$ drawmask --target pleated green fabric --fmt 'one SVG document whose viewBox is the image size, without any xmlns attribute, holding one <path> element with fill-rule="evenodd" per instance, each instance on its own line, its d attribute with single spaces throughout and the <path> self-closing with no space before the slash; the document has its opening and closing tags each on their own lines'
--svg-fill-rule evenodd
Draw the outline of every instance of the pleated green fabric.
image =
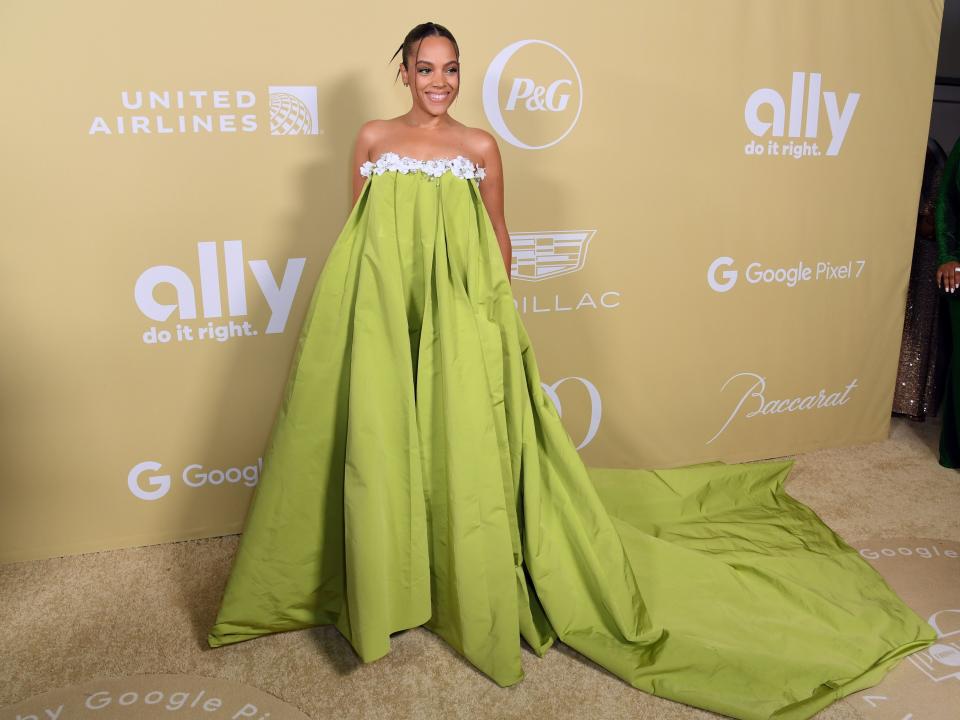
<svg viewBox="0 0 960 720">
<path fill-rule="evenodd" d="M 312 295 L 234 563 L 208 643 L 216 647 L 282 631 L 334 624 L 366 663 L 388 654 L 391 633 L 423 624 L 501 687 L 522 681 L 521 638 L 541 657 L 557 638 L 642 691 L 738 718 L 806 718 L 840 697 L 875 684 L 904 656 L 933 643 L 935 631 L 903 603 L 880 576 L 810 510 L 783 490 L 791 463 L 711 464 L 662 471 L 586 468 L 541 383 L 533 349 L 522 324 L 477 179 L 392 170 L 369 176 L 323 268 Z"/>
</svg>

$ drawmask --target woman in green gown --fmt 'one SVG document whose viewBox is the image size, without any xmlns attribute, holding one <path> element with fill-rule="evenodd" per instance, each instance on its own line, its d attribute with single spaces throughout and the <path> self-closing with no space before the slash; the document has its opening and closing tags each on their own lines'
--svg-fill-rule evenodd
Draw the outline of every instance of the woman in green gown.
<svg viewBox="0 0 960 720">
<path fill-rule="evenodd" d="M 644 692 L 742 719 L 806 718 L 840 697 L 875 684 L 905 655 L 930 645 L 936 635 L 859 555 L 783 487 L 792 463 L 713 464 L 659 471 L 585 467 L 541 381 L 533 348 L 514 303 L 509 276 L 509 238 L 503 218 L 501 159 L 492 135 L 456 123 L 446 112 L 459 90 L 459 51 L 448 29 L 430 22 L 414 28 L 402 44 L 402 72 L 414 105 L 400 118 L 366 123 L 357 140 L 354 205 L 324 265 L 311 298 L 230 577 L 208 642 L 213 648 L 273 633 L 333 624 L 366 663 L 389 653 L 391 633 L 421 625 L 433 631 L 494 682 L 503 687 L 522 681 L 521 639 L 540 657 L 559 640 Z"/>
<path fill-rule="evenodd" d="M 951 354 L 942 404 L 939 455 L 940 464 L 949 468 L 960 467 L 960 367 L 960 299 L 955 295 L 960 283 L 960 251 L 958 247 L 958 218 L 960 214 L 960 139 L 957 140 L 949 156 L 941 177 L 935 215 L 935 223 L 940 265 L 937 271 L 937 284 L 946 291 L 951 333 Z"/>
</svg>

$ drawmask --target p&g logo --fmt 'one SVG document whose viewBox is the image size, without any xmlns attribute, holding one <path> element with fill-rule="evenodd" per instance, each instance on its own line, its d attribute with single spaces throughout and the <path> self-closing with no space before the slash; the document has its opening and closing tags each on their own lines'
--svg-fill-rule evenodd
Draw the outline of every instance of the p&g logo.
<svg viewBox="0 0 960 720">
<path fill-rule="evenodd" d="M 510 144 L 523 149 L 542 149 L 560 142 L 573 128 L 577 122 L 582 108 L 582 82 L 579 72 L 569 55 L 557 46 L 544 40 L 526 39 L 511 43 L 495 56 L 488 67 L 482 86 L 482 101 L 487 118 L 498 134 Z M 532 58 L 551 65 L 557 65 L 557 55 L 561 59 L 559 66 L 548 71 L 552 76 L 545 79 L 534 79 L 529 59 L 525 61 L 526 72 L 512 74 L 505 101 L 501 107 L 500 90 L 506 67 L 518 52 L 524 48 L 536 55 L 538 50 L 549 48 L 547 58 Z M 557 122 L 540 119 L 534 124 L 523 122 L 525 113 L 543 113 L 557 117 Z M 510 114 L 513 127 L 506 121 L 505 112 Z M 530 137 L 536 134 L 543 134 L 547 137 Z"/>
</svg>

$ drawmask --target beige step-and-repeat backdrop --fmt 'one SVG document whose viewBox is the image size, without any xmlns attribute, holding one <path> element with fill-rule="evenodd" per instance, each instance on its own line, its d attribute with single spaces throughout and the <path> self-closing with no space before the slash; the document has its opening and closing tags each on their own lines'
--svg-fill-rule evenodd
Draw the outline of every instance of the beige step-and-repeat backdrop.
<svg viewBox="0 0 960 720">
<path fill-rule="evenodd" d="M 312 287 L 349 211 L 352 142 L 362 121 L 405 113 L 411 101 L 388 60 L 411 26 L 429 19 L 448 26 L 461 44 L 462 86 L 451 115 L 497 136 L 505 165 L 506 215 L 514 246 L 513 287 L 519 312 L 534 342 L 544 382 L 588 465 L 662 467 L 715 459 L 734 461 L 879 440 L 888 430 L 942 14 L 942 0 L 642 1 L 630 3 L 496 2 L 445 4 L 442 16 L 423 17 L 402 2 L 136 3 L 7 0 L 0 9 L 2 197 L 2 484 L 0 488 L 0 563 L 238 532 L 262 463 L 261 458 Z"/>
</svg>

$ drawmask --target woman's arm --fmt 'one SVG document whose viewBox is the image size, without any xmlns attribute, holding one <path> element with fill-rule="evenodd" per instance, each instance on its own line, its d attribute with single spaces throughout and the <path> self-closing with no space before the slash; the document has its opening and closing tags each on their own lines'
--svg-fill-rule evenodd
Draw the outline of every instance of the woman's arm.
<svg viewBox="0 0 960 720">
<path fill-rule="evenodd" d="M 504 216 L 504 185 L 501 156 L 495 138 L 489 133 L 483 130 L 478 130 L 479 135 L 478 152 L 486 174 L 479 184 L 480 193 L 495 232 L 505 267 L 508 280 L 512 283 L 511 270 L 512 248 Z"/>
<path fill-rule="evenodd" d="M 369 150 L 377 135 L 376 120 L 372 120 L 363 124 L 359 130 L 355 141 L 351 172 L 353 196 L 351 206 L 355 205 L 361 190 L 367 178 L 359 174 L 359 169 L 361 164 L 369 160 Z"/>
<path fill-rule="evenodd" d="M 958 251 L 957 247 L 958 217 L 957 207 L 958 185 L 958 163 L 960 163 L 960 141 L 958 141 L 951 152 L 941 178 L 935 216 L 936 237 L 938 244 L 940 266 L 937 271 L 936 282 L 949 292 L 955 292 L 960 283 L 957 270 Z"/>
</svg>

